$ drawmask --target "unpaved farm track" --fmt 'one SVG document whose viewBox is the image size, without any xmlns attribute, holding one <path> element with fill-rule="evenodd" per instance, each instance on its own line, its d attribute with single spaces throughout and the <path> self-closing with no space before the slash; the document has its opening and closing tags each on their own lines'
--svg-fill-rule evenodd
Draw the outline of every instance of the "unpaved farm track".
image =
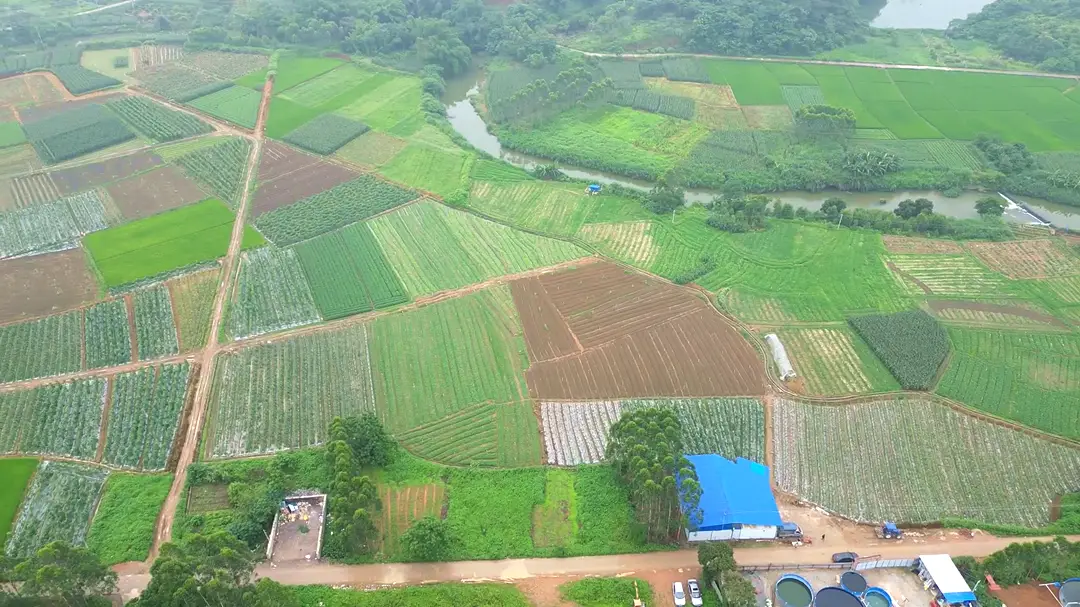
<svg viewBox="0 0 1080 607">
<path fill-rule="evenodd" d="M 186 482 L 187 467 L 194 461 L 210 395 L 216 355 L 219 349 L 218 340 L 226 300 L 242 242 L 246 217 L 262 143 L 264 126 L 272 91 L 273 81 L 269 79 L 265 85 L 256 125 L 254 138 L 246 168 L 243 194 L 239 204 L 227 254 L 224 261 L 222 276 L 215 299 L 207 345 L 199 355 L 201 363 L 193 405 L 187 419 L 181 421 L 181 427 L 186 426 L 187 430 L 182 442 L 172 485 L 159 515 L 153 543 L 149 555 L 148 562 L 152 562 L 158 555 L 161 545 L 170 541 L 173 520 Z"/>
</svg>

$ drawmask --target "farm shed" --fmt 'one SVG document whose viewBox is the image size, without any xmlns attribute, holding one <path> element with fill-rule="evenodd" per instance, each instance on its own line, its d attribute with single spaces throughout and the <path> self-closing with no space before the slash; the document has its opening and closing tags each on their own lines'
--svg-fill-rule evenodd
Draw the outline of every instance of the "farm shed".
<svg viewBox="0 0 1080 607">
<path fill-rule="evenodd" d="M 781 379 L 786 381 L 795 377 L 796 373 L 792 366 L 782 343 L 777 335 L 770 333 L 765 336 L 765 342 L 769 345 L 772 356 L 777 366 Z"/>
<path fill-rule="evenodd" d="M 938 555 L 924 555 L 919 557 L 919 574 L 921 579 L 928 583 L 928 589 L 933 591 L 949 605 L 973 606 L 977 604 L 977 600 L 969 585 L 958 570 L 949 555 L 940 554 Z"/>
<path fill-rule="evenodd" d="M 771 487 L 769 467 L 744 458 L 739 458 L 733 461 L 716 454 L 686 456 L 695 468 L 701 489 L 700 512 L 689 514 L 697 525 L 696 531 L 687 530 L 687 540 L 691 542 L 724 540 L 771 539 L 776 537 L 782 522 Z"/>
</svg>

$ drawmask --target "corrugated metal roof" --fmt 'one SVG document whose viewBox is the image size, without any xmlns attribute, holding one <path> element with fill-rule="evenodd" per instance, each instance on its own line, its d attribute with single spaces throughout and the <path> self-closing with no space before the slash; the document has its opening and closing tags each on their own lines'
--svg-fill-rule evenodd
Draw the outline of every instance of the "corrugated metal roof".
<svg viewBox="0 0 1080 607">
<path fill-rule="evenodd" d="M 706 531 L 726 528 L 736 524 L 768 526 L 780 526 L 782 522 L 770 484 L 768 467 L 744 458 L 733 461 L 716 454 L 686 456 L 688 460 L 694 465 L 702 491 L 699 506 L 702 520 L 698 521 L 698 530 Z"/>
<path fill-rule="evenodd" d="M 937 555 L 923 555 L 919 557 L 923 567 L 931 578 L 938 589 L 949 604 L 959 604 L 977 600 L 970 587 L 958 570 L 950 556 L 945 554 Z"/>
</svg>

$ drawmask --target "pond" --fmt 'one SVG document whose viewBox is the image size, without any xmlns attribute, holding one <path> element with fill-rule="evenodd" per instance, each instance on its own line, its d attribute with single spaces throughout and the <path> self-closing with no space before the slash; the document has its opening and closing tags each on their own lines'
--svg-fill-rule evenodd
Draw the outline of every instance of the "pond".
<svg viewBox="0 0 1080 607">
<path fill-rule="evenodd" d="M 958 197 L 950 198 L 933 191 L 861 192 L 825 191 L 821 192 L 791 191 L 775 193 L 769 195 L 794 206 L 817 210 L 825 199 L 835 196 L 844 199 L 849 207 L 871 208 L 890 211 L 896 208 L 901 200 L 925 197 L 933 202 L 935 212 L 957 218 L 978 218 L 974 206 L 975 202 L 988 194 L 970 191 L 963 192 Z M 519 153 L 503 148 L 497 137 L 490 132 L 487 125 L 470 100 L 480 89 L 477 81 L 465 91 L 458 78 L 456 85 L 457 99 L 447 102 L 447 117 L 454 129 L 476 148 L 518 167 L 529 169 L 541 164 L 552 164 L 550 160 Z M 1070 207 L 1028 197 L 1011 197 L 1016 201 L 1025 203 L 1041 216 L 1058 226 L 1080 231 L 1080 208 Z M 560 165 L 560 170 L 572 178 L 607 185 L 615 184 L 644 191 L 653 187 L 650 182 L 596 170 L 564 165 Z M 1015 204 L 1010 204 L 1006 211 L 1005 220 L 1020 223 L 1031 223 L 1040 221 Z M 701 189 L 690 189 L 686 194 L 687 204 L 710 202 L 719 192 Z"/>
<path fill-rule="evenodd" d="M 918 29 L 946 29 L 952 20 L 966 18 L 969 14 L 978 12 L 993 0 L 888 0 L 871 22 L 871 26 L 879 28 Z"/>
</svg>

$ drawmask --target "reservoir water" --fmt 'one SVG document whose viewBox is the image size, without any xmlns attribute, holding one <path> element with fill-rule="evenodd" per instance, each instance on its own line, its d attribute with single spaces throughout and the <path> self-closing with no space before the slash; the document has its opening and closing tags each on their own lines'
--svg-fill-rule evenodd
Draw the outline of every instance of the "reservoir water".
<svg viewBox="0 0 1080 607">
<path fill-rule="evenodd" d="M 871 22 L 871 26 L 879 28 L 918 29 L 930 29 L 945 30 L 952 20 L 966 18 L 969 14 L 978 12 L 993 0 L 887 0 L 884 6 Z"/>
<path fill-rule="evenodd" d="M 843 199 L 849 207 L 871 208 L 890 211 L 896 208 L 901 200 L 925 197 L 933 202 L 935 212 L 955 218 L 978 218 L 974 206 L 975 202 L 988 194 L 966 190 L 957 197 L 951 198 L 934 191 L 860 192 L 825 191 L 821 192 L 790 191 L 768 194 L 794 206 L 817 210 L 825 199 L 836 196 Z M 554 161 L 515 152 L 504 148 L 469 99 L 478 92 L 478 84 L 474 84 L 466 90 L 459 79 L 453 83 L 455 96 L 447 95 L 447 117 L 452 127 L 475 148 L 518 167 L 529 169 L 541 164 L 550 164 Z M 1038 199 L 1012 196 L 1014 200 L 1021 201 L 1057 226 L 1080 230 L 1080 208 L 1066 206 Z M 616 184 L 645 191 L 653 187 L 650 182 L 596 170 L 564 165 L 559 165 L 562 172 L 573 178 L 606 185 Z M 1018 223 L 1033 223 L 1039 221 L 1017 205 L 1009 205 L 1004 219 Z M 715 190 L 687 190 L 686 199 L 688 203 L 706 203 L 719 194 Z"/>
</svg>

